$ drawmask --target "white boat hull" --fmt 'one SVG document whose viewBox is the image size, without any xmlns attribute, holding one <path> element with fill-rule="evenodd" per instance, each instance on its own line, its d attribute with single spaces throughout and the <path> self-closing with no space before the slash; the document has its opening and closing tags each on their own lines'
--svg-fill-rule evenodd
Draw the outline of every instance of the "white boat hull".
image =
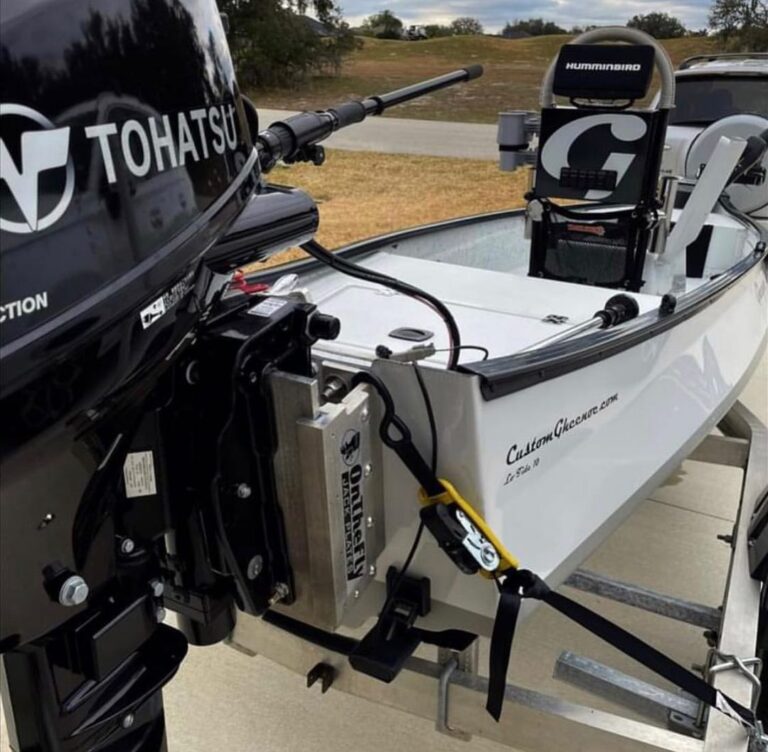
<svg viewBox="0 0 768 752">
<path fill-rule="evenodd" d="M 441 439 L 439 470 L 472 502 L 520 563 L 558 585 L 629 514 L 635 502 L 644 499 L 718 422 L 738 396 L 765 348 L 768 323 L 765 274 L 760 266 L 707 309 L 670 330 L 606 360 L 493 401 L 483 401 L 476 376 L 427 369 L 423 372 L 435 407 Z M 431 578 L 433 599 L 486 618 L 487 629 L 496 607 L 496 590 L 460 573 L 427 535 L 412 570 Z M 377 564 L 379 573 L 403 561 L 415 532 L 417 520 L 416 483 L 392 452 L 385 452 L 384 473 L 387 546 Z M 403 415 L 408 418 L 423 454 L 429 455 L 429 437 L 411 367 L 381 361 L 375 368 L 388 384 Z M 455 612 L 446 622 L 456 626 Z"/>
<path fill-rule="evenodd" d="M 474 505 L 520 563 L 556 585 L 569 575 L 630 512 L 635 503 L 647 497 L 715 426 L 736 399 L 765 350 L 768 315 L 766 263 L 758 263 L 706 305 L 671 328 L 597 362 L 494 399 L 484 400 L 478 375 L 425 367 L 421 369 L 437 416 L 439 443 L 438 474 L 452 482 Z M 427 534 L 412 567 L 412 572 L 431 579 L 433 609 L 426 626 L 467 628 L 489 632 L 498 599 L 492 584 L 461 574 Z M 346 621 L 352 626 L 379 611 L 383 597 L 384 575 L 390 565 L 402 566 L 419 522 L 416 482 L 393 453 L 385 449 L 383 467 L 386 546 L 376 562 L 377 581 L 365 590 Z M 430 439 L 424 404 L 411 366 L 379 359 L 371 366 L 392 391 L 399 414 L 409 423 L 422 454 L 429 457 Z"/>
</svg>

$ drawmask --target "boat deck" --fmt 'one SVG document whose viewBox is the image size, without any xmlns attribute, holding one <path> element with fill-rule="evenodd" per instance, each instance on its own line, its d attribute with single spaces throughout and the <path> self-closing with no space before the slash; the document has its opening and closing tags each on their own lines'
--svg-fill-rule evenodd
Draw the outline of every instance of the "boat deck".
<svg viewBox="0 0 768 752">
<path fill-rule="evenodd" d="M 395 254 L 382 251 L 363 261 L 361 265 L 382 272 L 430 292 L 447 304 L 455 318 L 464 344 L 486 348 L 491 358 L 511 354 L 591 318 L 617 291 L 471 267 Z M 449 346 L 446 329 L 441 319 L 424 304 L 373 284 L 360 281 L 338 274 L 329 274 L 318 278 L 310 284 L 313 301 L 326 313 L 336 316 L 343 322 L 341 334 L 335 342 L 318 344 L 317 350 L 370 360 L 374 358 L 377 345 L 384 345 L 396 352 L 408 349 L 417 343 L 389 336 L 394 330 L 405 327 L 425 330 L 433 334 L 426 340 L 433 342 L 438 350 Z M 637 293 L 630 293 L 638 302 L 641 314 L 658 307 L 660 296 Z M 439 352 L 429 361 L 439 365 L 447 362 L 447 352 Z M 468 362 L 479 359 L 476 353 L 467 353 L 462 360 Z M 547 317 L 563 317 L 559 324 L 548 321 Z"/>
</svg>

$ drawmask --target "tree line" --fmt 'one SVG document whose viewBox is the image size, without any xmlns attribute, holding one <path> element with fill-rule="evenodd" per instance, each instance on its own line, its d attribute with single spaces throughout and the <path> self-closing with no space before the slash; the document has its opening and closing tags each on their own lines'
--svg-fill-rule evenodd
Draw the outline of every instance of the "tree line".
<svg viewBox="0 0 768 752">
<path fill-rule="evenodd" d="M 217 0 L 220 8 L 229 18 L 229 43 L 241 86 L 247 90 L 300 85 L 311 75 L 333 75 L 338 73 L 345 58 L 361 45 L 359 34 L 391 39 L 478 35 L 485 34 L 478 18 L 466 17 L 455 18 L 450 24 L 428 24 L 407 29 L 402 20 L 388 9 L 367 17 L 359 29 L 352 29 L 344 19 L 336 0 Z M 626 25 L 644 31 L 657 38 L 666 39 L 687 36 L 717 35 L 726 51 L 768 51 L 768 0 L 714 0 L 709 17 L 709 29 L 688 30 L 680 19 L 662 11 L 636 15 Z M 553 21 L 539 18 L 507 22 L 500 36 L 511 37 L 582 33 L 590 27 L 564 28 Z M 311 10 L 316 18 L 304 15 Z"/>
<path fill-rule="evenodd" d="M 711 9 L 708 28 L 688 29 L 679 18 L 665 12 L 655 12 L 634 15 L 625 25 L 648 33 L 658 39 L 669 39 L 687 36 L 706 36 L 711 32 L 717 34 L 730 46 L 752 51 L 768 50 L 768 2 L 764 0 L 715 0 Z M 578 34 L 596 27 L 579 25 L 565 27 L 545 18 L 530 18 L 507 22 L 498 36 L 509 37 Z M 403 21 L 390 10 L 383 10 L 366 18 L 356 31 L 363 35 L 386 39 L 400 39 L 407 35 Z M 426 24 L 420 27 L 428 38 L 462 35 L 483 35 L 484 29 L 478 18 L 460 17 L 446 25 Z"/>
</svg>

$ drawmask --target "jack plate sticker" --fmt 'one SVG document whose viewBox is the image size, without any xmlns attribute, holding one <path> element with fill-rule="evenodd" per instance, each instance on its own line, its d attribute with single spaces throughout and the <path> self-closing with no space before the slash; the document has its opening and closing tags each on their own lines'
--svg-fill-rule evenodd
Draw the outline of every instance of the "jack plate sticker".
<svg viewBox="0 0 768 752">
<path fill-rule="evenodd" d="M 341 442 L 340 449 L 343 470 L 341 476 L 342 502 L 344 529 L 346 576 L 348 581 L 362 577 L 365 571 L 366 553 L 364 524 L 363 481 L 364 475 L 362 466 L 359 461 L 360 451 L 360 434 L 356 429 L 345 432 Z"/>
</svg>

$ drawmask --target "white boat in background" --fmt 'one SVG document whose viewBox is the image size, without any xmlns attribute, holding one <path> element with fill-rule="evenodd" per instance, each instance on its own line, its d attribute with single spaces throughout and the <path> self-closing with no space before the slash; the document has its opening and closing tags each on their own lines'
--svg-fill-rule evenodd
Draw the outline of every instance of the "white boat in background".
<svg viewBox="0 0 768 752">
<path fill-rule="evenodd" d="M 521 563 L 557 586 L 683 460 L 731 407 L 764 352 L 768 335 L 768 185 L 766 181 L 768 125 L 768 60 L 763 56 L 696 59 L 674 74 L 662 47 L 612 29 L 611 38 L 647 46 L 587 46 L 605 39 L 605 32 L 590 32 L 575 45 L 566 45 L 544 81 L 542 122 L 519 113 L 501 129 L 503 162 L 538 164 L 527 209 L 470 217 L 395 233 L 347 247 L 339 255 L 365 269 L 420 288 L 447 306 L 461 335 L 461 349 L 436 312 L 419 300 L 311 261 L 289 268 L 311 301 L 341 321 L 340 337 L 315 346 L 319 385 L 347 381 L 361 369 L 382 379 L 424 458 L 432 452 L 430 422 L 415 370 L 417 366 L 434 410 L 438 441 L 437 475 L 452 482 Z M 284 611 L 327 628 L 359 624 L 381 610 L 388 568 L 402 566 L 419 525 L 418 482 L 395 454 L 374 442 L 366 451 L 375 470 L 362 481 L 368 525 L 356 533 L 350 520 L 342 521 L 349 556 L 355 534 L 364 541 L 364 567 L 347 566 L 331 615 L 318 616 L 319 595 L 302 594 Z M 426 536 L 409 572 L 431 579 L 432 610 L 423 622 L 428 626 L 490 632 L 498 593 L 452 566 L 431 536 Z M 583 78 L 583 70 L 638 71 L 644 55 L 654 57 L 663 85 L 650 109 L 595 108 L 593 99 L 638 99 L 646 93 L 628 73 L 621 81 L 627 92 L 615 91 L 615 76 Z M 324 548 L 327 538 L 286 500 L 285 513 L 293 561 L 306 561 L 313 547 Z M 619 302 L 637 308 L 609 323 L 599 315 L 619 292 Z M 566 94 L 577 107 L 554 107 L 554 94 Z M 581 205 L 557 205 L 552 197 L 581 200 Z M 527 149 L 532 133 L 539 133 L 538 153 Z M 306 418 L 323 421 L 325 405 Z M 258 278 L 274 282 L 284 269 Z M 740 113 L 748 101 L 760 112 Z"/>
</svg>

